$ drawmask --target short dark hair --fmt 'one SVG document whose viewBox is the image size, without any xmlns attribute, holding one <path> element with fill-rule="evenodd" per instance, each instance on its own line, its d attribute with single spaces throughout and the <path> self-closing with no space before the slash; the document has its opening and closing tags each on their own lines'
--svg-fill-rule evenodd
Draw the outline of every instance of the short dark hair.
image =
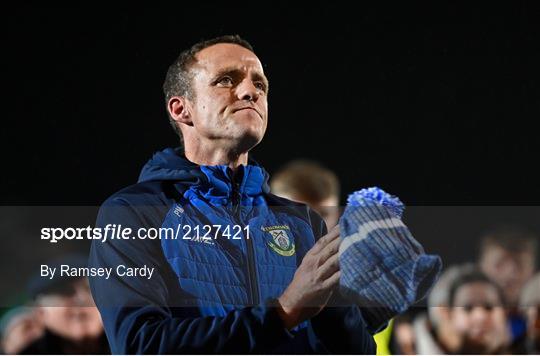
<svg viewBox="0 0 540 356">
<path fill-rule="evenodd" d="M 191 72 L 191 67 L 196 61 L 196 54 L 202 50 L 216 44 L 227 43 L 236 44 L 254 52 L 254 50 L 250 43 L 243 39 L 238 35 L 226 35 L 198 42 L 193 45 L 188 49 L 182 51 L 174 62 L 169 66 L 163 86 L 163 90 L 165 99 L 166 107 L 171 97 L 176 96 L 182 96 L 190 99 L 194 99 L 194 93 L 192 89 L 192 82 L 193 76 Z M 167 110 L 169 121 L 174 130 L 178 134 L 181 143 L 183 142 L 181 131 Z"/>
<path fill-rule="evenodd" d="M 501 306 L 504 305 L 505 300 L 504 295 L 500 287 L 482 272 L 475 268 L 475 269 L 467 271 L 457 277 L 451 284 L 449 290 L 449 307 L 456 307 L 455 302 L 456 296 L 459 289 L 463 286 L 468 284 L 477 283 L 483 283 L 491 285 L 496 291 L 498 295 Z"/>
<path fill-rule="evenodd" d="M 536 235 L 532 232 L 522 227 L 506 225 L 508 226 L 500 226 L 486 232 L 481 240 L 480 247 L 480 256 L 481 258 L 490 247 L 496 246 L 512 253 L 530 252 L 536 260 L 538 243 Z"/>
</svg>

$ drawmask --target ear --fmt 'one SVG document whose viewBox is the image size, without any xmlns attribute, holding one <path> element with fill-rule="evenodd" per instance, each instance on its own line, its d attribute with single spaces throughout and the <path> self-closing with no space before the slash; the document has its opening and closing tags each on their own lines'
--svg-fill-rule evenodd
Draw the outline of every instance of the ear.
<svg viewBox="0 0 540 356">
<path fill-rule="evenodd" d="M 178 96 L 174 96 L 169 99 L 167 105 L 167 109 L 170 115 L 177 124 L 185 124 L 191 126 L 193 125 L 191 118 L 191 112 L 190 114 L 189 104 L 188 100 L 184 97 Z"/>
</svg>

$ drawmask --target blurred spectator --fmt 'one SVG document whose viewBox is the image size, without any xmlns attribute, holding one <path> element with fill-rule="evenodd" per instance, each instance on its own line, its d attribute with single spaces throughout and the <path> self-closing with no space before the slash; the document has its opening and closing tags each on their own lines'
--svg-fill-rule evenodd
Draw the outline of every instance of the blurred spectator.
<svg viewBox="0 0 540 356">
<path fill-rule="evenodd" d="M 428 308 L 428 313 L 417 316 L 413 322 L 414 332 L 416 339 L 416 352 L 419 354 L 452 354 L 457 352 L 461 343 L 461 336 L 455 328 L 450 319 L 450 289 L 453 282 L 461 275 L 474 270 L 474 264 L 464 264 L 448 267 L 442 274 L 430 293 L 427 300 Z"/>
<path fill-rule="evenodd" d="M 503 294 L 499 287 L 480 271 L 472 271 L 460 275 L 452 284 L 450 288 L 450 320 L 454 328 L 460 336 L 460 343 L 456 353 L 463 354 L 494 354 L 507 353 L 510 342 L 510 336 L 508 332 L 506 316 L 503 306 L 504 300 Z"/>
<path fill-rule="evenodd" d="M 520 348 L 519 344 L 524 341 L 526 332 L 526 321 L 517 308 L 519 296 L 524 285 L 531 277 L 535 270 L 537 250 L 537 237 L 529 231 L 515 227 L 504 227 L 492 231 L 485 234 L 481 241 L 479 263 L 481 270 L 501 288 L 505 296 L 508 321 L 510 325 L 513 348 Z"/>
<path fill-rule="evenodd" d="M 337 225 L 340 214 L 339 205 L 340 186 L 337 176 L 331 171 L 317 163 L 309 161 L 297 160 L 289 163 L 273 175 L 270 185 L 273 194 L 295 201 L 307 204 L 321 215 L 325 221 L 329 229 Z"/>
<path fill-rule="evenodd" d="M 526 317 L 527 325 L 526 340 L 524 343 L 524 348 L 520 351 L 523 353 L 536 354 L 540 354 L 540 274 L 536 274 L 525 286 L 522 292 L 520 300 L 520 307 Z"/>
<path fill-rule="evenodd" d="M 35 311 L 35 308 L 23 306 L 20 306 L 12 309 L 5 314 L 0 321 L 1 344 L 2 352 L 6 354 L 15 354 L 19 353 L 29 345 L 43 335 L 44 329 L 42 324 Z"/>
<path fill-rule="evenodd" d="M 100 315 L 91 296 L 88 280 L 86 277 L 56 277 L 52 279 L 45 277 L 37 276 L 30 283 L 29 290 L 37 306 L 36 311 L 45 328 L 44 335 L 20 352 L 26 354 L 103 354 L 110 353 L 107 340 L 105 336 Z M 75 256 L 69 256 L 47 265 L 58 267 L 63 263 L 75 268 L 86 267 L 86 258 Z"/>
<path fill-rule="evenodd" d="M 412 317 L 408 313 L 404 313 L 404 314 L 397 316 L 393 319 L 392 342 L 392 354 L 414 355 L 417 353 L 416 348 L 416 339 L 415 332 L 412 321 Z"/>
<path fill-rule="evenodd" d="M 504 293 L 506 302 L 511 306 L 516 306 L 518 301 L 521 290 L 525 284 L 531 277 L 535 270 L 535 265 L 537 245 L 537 237 L 528 231 L 514 227 L 505 227 L 486 233 L 481 241 L 479 260 L 479 264 L 481 269 L 486 275 L 500 286 Z"/>
</svg>

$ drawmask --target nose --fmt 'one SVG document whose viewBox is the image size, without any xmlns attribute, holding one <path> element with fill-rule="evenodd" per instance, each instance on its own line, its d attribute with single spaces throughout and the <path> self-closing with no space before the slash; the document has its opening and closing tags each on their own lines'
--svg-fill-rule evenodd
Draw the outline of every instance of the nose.
<svg viewBox="0 0 540 356">
<path fill-rule="evenodd" d="M 258 99 L 260 95 L 260 91 L 261 90 L 256 87 L 255 86 L 251 80 L 246 78 L 237 86 L 237 95 L 238 99 L 247 101 L 251 101 L 256 102 Z"/>
<path fill-rule="evenodd" d="M 511 281 L 513 282 L 520 279 L 519 277 L 521 274 L 521 270 L 517 263 L 512 261 L 513 262 L 508 262 L 504 264 L 501 268 L 499 272 L 499 279 L 509 282 Z"/>
<path fill-rule="evenodd" d="M 489 311 L 486 310 L 482 307 L 474 307 L 471 313 L 471 318 L 473 322 L 474 323 L 478 325 L 483 325 L 487 322 L 488 322 L 490 315 L 489 316 Z"/>
</svg>

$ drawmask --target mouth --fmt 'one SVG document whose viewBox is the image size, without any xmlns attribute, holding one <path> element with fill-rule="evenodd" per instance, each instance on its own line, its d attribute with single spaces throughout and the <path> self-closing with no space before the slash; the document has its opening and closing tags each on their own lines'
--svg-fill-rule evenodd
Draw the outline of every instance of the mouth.
<svg viewBox="0 0 540 356">
<path fill-rule="evenodd" d="M 243 107 L 241 108 L 240 108 L 233 110 L 233 114 L 234 113 L 244 110 L 252 110 L 256 112 L 262 120 L 262 115 L 258 110 L 253 107 Z"/>
<path fill-rule="evenodd" d="M 480 339 L 484 337 L 488 332 L 489 331 L 484 328 L 475 328 L 477 329 L 472 329 L 470 332 L 471 337 L 475 339 Z"/>
</svg>

